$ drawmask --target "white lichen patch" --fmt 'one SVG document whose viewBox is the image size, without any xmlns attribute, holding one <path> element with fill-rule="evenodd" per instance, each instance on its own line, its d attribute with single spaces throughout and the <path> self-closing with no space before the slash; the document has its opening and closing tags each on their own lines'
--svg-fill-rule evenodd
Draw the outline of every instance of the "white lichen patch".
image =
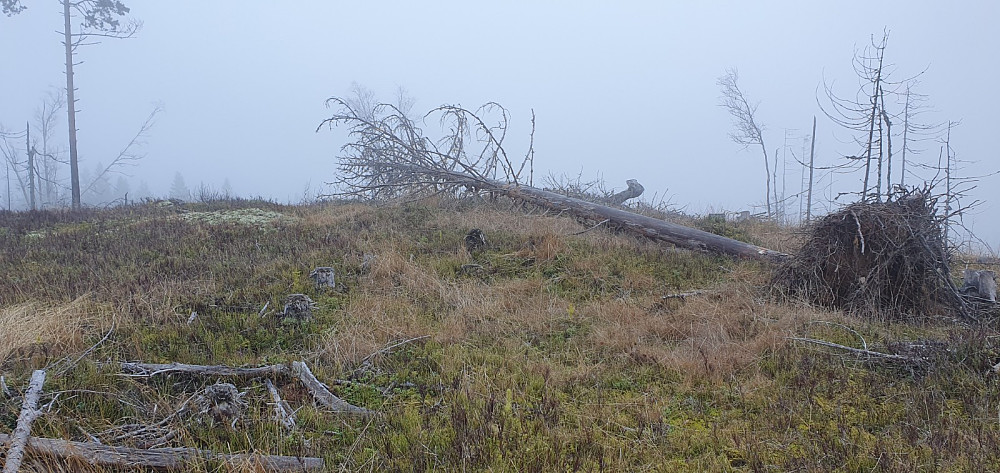
<svg viewBox="0 0 1000 473">
<path fill-rule="evenodd" d="M 213 212 L 189 212 L 177 215 L 174 217 L 190 222 L 197 222 L 215 225 L 235 224 L 240 225 L 254 226 L 263 228 L 272 226 L 276 224 L 287 223 L 297 220 L 297 218 L 272 211 L 254 208 L 245 208 L 247 209 L 212 211 Z"/>
</svg>

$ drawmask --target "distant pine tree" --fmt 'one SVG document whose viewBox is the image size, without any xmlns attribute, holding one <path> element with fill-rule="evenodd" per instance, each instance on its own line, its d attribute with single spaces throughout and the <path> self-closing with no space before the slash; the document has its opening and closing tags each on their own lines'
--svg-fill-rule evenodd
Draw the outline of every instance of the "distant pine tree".
<svg viewBox="0 0 1000 473">
<path fill-rule="evenodd" d="M 183 201 L 187 201 L 191 199 L 191 195 L 190 191 L 186 185 L 183 177 L 181 173 L 177 172 L 175 176 L 169 192 L 169 197 L 172 199 L 178 199 Z"/>
</svg>

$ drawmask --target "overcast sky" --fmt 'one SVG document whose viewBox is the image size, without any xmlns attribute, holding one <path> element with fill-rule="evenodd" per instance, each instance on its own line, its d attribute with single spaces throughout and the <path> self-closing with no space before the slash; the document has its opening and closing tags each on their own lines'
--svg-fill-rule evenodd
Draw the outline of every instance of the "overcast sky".
<svg viewBox="0 0 1000 473">
<path fill-rule="evenodd" d="M 786 148 L 800 153 L 813 116 L 818 115 L 817 163 L 827 166 L 859 151 L 847 131 L 837 129 L 816 106 L 817 90 L 825 80 L 847 96 L 859 85 L 852 69 L 852 55 L 885 29 L 891 31 L 886 56 L 900 79 L 923 72 L 916 90 L 929 96 L 927 121 L 961 120 L 951 142 L 960 159 L 972 161 L 965 173 L 984 174 L 1000 167 L 996 143 L 1000 94 L 997 87 L 1000 1 L 821 2 L 586 2 L 491 2 L 171 1 L 131 0 L 125 2 L 145 25 L 134 40 L 110 40 L 80 49 L 77 69 L 79 146 L 83 169 L 111 159 L 157 103 L 165 109 L 147 140 L 145 161 L 128 171 L 134 183 L 144 179 L 155 193 L 166 194 L 173 174 L 181 171 L 191 188 L 201 182 L 218 188 L 227 177 L 237 193 L 295 202 L 335 178 L 335 158 L 346 137 L 342 131 L 313 131 L 326 115 L 325 98 L 347 95 L 355 81 L 389 100 L 399 86 L 409 91 L 419 112 L 446 103 L 474 107 L 493 100 L 510 109 L 514 123 L 510 153 L 523 154 L 532 108 L 537 116 L 536 171 L 600 176 L 619 190 L 630 177 L 692 212 L 763 208 L 765 181 L 760 149 L 743 149 L 729 140 L 730 119 L 720 106 L 717 79 L 729 67 L 739 68 L 742 87 L 758 105 L 768 149 Z M 31 117 L 48 90 L 63 86 L 63 52 L 60 45 L 61 9 L 57 0 L 22 0 L 29 10 L 13 18 L 0 17 L 0 44 L 5 44 L 0 79 L 0 123 L 15 129 Z M 995 248 L 1000 242 L 1000 224 L 990 217 L 1000 208 L 996 177 L 983 181 L 974 197 L 987 201 L 968 223 Z M 781 184 L 788 195 L 799 191 L 800 170 L 790 165 Z M 837 176 L 836 191 L 860 189 L 860 174 Z M 926 153 L 916 159 L 936 163 L 939 143 L 925 143 Z"/>
</svg>

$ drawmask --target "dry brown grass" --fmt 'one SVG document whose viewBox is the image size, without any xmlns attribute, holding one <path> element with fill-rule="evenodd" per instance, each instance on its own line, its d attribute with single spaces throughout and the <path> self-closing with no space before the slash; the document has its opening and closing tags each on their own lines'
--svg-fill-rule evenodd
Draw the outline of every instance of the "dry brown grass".
<svg viewBox="0 0 1000 473">
<path fill-rule="evenodd" d="M 393 340 L 428 334 L 441 344 L 460 344 L 476 339 L 531 343 L 574 330 L 567 352 L 584 358 L 580 362 L 596 366 L 606 361 L 650 363 L 695 377 L 723 377 L 752 364 L 783 345 L 806 320 L 829 318 L 832 314 L 802 306 L 769 302 L 762 288 L 768 283 L 766 273 L 757 264 L 737 264 L 721 283 L 702 288 L 708 292 L 682 301 L 660 299 L 669 289 L 652 274 L 637 267 L 626 267 L 621 276 L 618 298 L 601 297 L 575 304 L 552 290 L 551 281 L 539 278 L 481 281 L 474 278 L 445 279 L 409 254 L 399 240 L 366 241 L 360 244 L 379 256 L 360 283 L 365 294 L 350 298 L 341 325 L 327 334 L 319 351 L 338 363 L 354 363 Z M 569 219 L 547 215 L 529 216 L 488 207 L 478 207 L 460 212 L 436 212 L 424 223 L 435 228 L 482 229 L 486 235 L 511 234 L 522 242 L 519 246 L 495 248 L 509 258 L 537 263 L 555 259 L 575 241 L 597 252 L 620 250 L 651 255 L 681 251 L 626 234 L 617 234 L 602 228 L 576 235 L 583 226 Z M 568 261 L 568 270 L 599 286 L 609 279 L 607 263 L 599 257 L 575 257 Z M 755 227 L 780 249 L 786 249 L 794 235 L 787 229 L 761 223 Z M 446 254 L 463 263 L 473 262 L 458 239 Z M 399 225 L 389 221 L 375 222 L 376 234 L 391 234 Z"/>
<path fill-rule="evenodd" d="M 76 350 L 82 347 L 86 338 L 110 326 L 115 317 L 110 310 L 98 306 L 85 297 L 81 297 L 69 302 L 59 303 L 47 303 L 31 302 L 0 308 L 0 333 L 4 333 L 0 340 L 0 367 L 12 359 L 31 358 L 37 354 L 46 357 Z"/>
</svg>

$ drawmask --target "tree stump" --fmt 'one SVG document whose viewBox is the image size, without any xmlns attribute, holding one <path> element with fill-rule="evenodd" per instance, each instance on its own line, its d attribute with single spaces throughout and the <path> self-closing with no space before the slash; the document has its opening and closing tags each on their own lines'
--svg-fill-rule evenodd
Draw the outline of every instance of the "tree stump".
<svg viewBox="0 0 1000 473">
<path fill-rule="evenodd" d="M 996 296 L 997 286 L 995 280 L 995 272 L 991 270 L 979 270 L 965 269 L 963 276 L 964 283 L 961 289 L 962 294 L 974 296 L 992 302 L 996 302 Z"/>
<path fill-rule="evenodd" d="M 373 254 L 368 253 L 364 253 L 362 257 L 362 261 L 358 271 L 362 274 L 367 274 L 371 272 L 373 266 L 377 260 L 377 256 Z"/>
<path fill-rule="evenodd" d="M 309 277 L 314 280 L 317 289 L 336 289 L 335 276 L 335 270 L 331 267 L 318 267 L 310 272 Z"/>
<path fill-rule="evenodd" d="M 483 250 L 487 247 L 487 241 L 483 232 L 477 228 L 472 228 L 466 235 L 464 239 L 465 245 L 468 252 L 472 253 Z"/>
<path fill-rule="evenodd" d="M 200 422 L 209 422 L 228 423 L 232 428 L 247 410 L 247 403 L 242 400 L 243 395 L 232 383 L 218 383 L 207 387 L 194 400 Z"/>
<path fill-rule="evenodd" d="M 312 316 L 312 310 L 316 305 L 306 294 L 292 294 L 286 297 L 284 308 L 280 316 L 284 319 L 293 319 L 299 321 L 311 320 Z"/>
</svg>

